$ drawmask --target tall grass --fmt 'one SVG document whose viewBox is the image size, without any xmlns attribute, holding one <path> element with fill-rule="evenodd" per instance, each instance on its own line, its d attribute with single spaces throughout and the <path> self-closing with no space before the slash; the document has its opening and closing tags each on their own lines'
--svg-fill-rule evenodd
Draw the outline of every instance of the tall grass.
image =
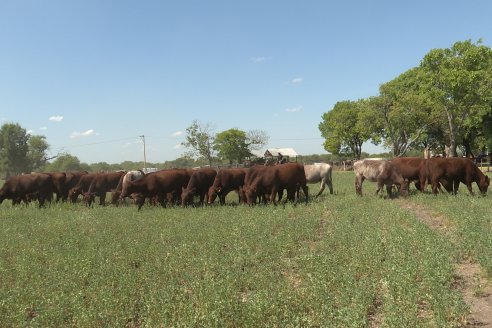
<svg viewBox="0 0 492 328">
<path fill-rule="evenodd" d="M 58 326 L 97 327 L 103 326 L 264 327 L 364 327 L 375 321 L 389 327 L 452 326 L 459 324 L 467 310 L 458 292 L 453 287 L 453 260 L 456 256 L 452 243 L 427 227 L 394 201 L 374 196 L 375 185 L 365 182 L 364 187 L 365 197 L 356 197 L 353 185 L 353 172 L 334 172 L 335 195 L 324 194 L 306 206 L 214 206 L 202 208 L 159 208 L 146 206 L 138 213 L 134 207 L 102 207 L 86 208 L 78 204 L 54 204 L 45 209 L 37 209 L 35 205 L 14 207 L 4 203 L 0 207 L 0 326 Z M 477 198 L 469 201 L 490 204 L 489 198 Z M 445 197 L 425 195 L 430 199 L 446 202 Z M 312 195 L 318 186 L 311 186 Z M 234 194 L 228 201 L 237 200 Z"/>
</svg>

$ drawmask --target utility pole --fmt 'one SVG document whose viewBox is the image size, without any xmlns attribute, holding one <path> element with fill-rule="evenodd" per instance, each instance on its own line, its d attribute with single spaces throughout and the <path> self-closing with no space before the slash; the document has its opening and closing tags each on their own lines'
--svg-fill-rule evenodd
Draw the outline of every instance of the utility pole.
<svg viewBox="0 0 492 328">
<path fill-rule="evenodd" d="M 146 170 L 146 152 L 145 137 L 146 136 L 142 135 L 138 137 L 142 138 L 143 144 L 144 160 L 144 167 L 143 171 L 146 173 L 147 173 Z"/>
</svg>

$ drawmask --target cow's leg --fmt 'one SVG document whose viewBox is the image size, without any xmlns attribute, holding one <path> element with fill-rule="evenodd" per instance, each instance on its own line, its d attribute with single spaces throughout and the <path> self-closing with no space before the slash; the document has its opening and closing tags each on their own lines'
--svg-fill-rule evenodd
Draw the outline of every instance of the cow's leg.
<svg viewBox="0 0 492 328">
<path fill-rule="evenodd" d="M 326 182 L 324 177 L 323 177 L 320 183 L 320 189 L 316 196 L 314 197 L 317 198 L 321 195 L 325 188 L 325 182 Z"/>
<path fill-rule="evenodd" d="M 439 183 L 438 179 L 432 179 L 431 182 L 432 190 L 433 194 L 437 195 L 438 191 Z"/>
<path fill-rule="evenodd" d="M 303 191 L 305 195 L 305 202 L 307 205 L 308 201 L 308 189 L 309 189 L 307 185 L 303 185 L 301 186 Z"/>
<path fill-rule="evenodd" d="M 392 198 L 393 194 L 392 193 L 393 185 L 391 184 L 386 184 L 386 190 L 389 198 Z"/>
<path fill-rule="evenodd" d="M 273 186 L 270 195 L 270 202 L 271 202 L 276 206 L 277 206 L 276 195 L 277 197 L 277 192 L 279 193 L 281 192 L 277 190 L 277 187 Z M 283 195 L 283 190 L 282 193 Z M 280 196 L 279 199 L 280 201 Z"/>
<path fill-rule="evenodd" d="M 106 192 L 104 191 L 99 194 L 100 201 L 100 205 L 105 206 Z"/>
<path fill-rule="evenodd" d="M 331 175 L 330 176 L 326 178 L 326 182 L 325 182 L 328 187 L 330 191 L 330 194 L 333 194 L 333 187 Z"/>
<path fill-rule="evenodd" d="M 357 195 L 362 196 L 362 188 L 363 176 L 356 175 L 355 177 L 355 181 L 354 181 L 356 193 Z"/>
<path fill-rule="evenodd" d="M 469 192 L 473 197 L 474 195 L 474 193 L 472 189 L 472 185 L 471 182 L 467 182 L 466 184 Z M 457 191 L 458 188 L 456 186 L 455 191 Z M 459 185 L 459 182 L 457 182 L 457 185 Z M 454 193 L 456 194 L 456 192 Z"/>
</svg>

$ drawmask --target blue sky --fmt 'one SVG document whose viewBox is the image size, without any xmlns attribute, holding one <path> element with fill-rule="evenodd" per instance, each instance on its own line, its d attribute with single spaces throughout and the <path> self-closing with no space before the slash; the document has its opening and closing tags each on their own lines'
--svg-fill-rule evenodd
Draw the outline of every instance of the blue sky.
<svg viewBox="0 0 492 328">
<path fill-rule="evenodd" d="M 377 95 L 379 86 L 418 64 L 432 48 L 449 48 L 456 41 L 482 39 L 485 45 L 492 46 L 492 2 L 487 0 L 459 1 L 396 1 L 392 0 L 354 1 L 140 1 L 84 0 L 78 1 L 0 0 L 0 123 L 18 123 L 32 134 L 46 136 L 52 155 L 65 151 L 88 163 L 104 161 L 110 163 L 143 160 L 143 146 L 140 135 L 145 135 L 148 162 L 161 162 L 179 157 L 186 150 L 180 146 L 186 129 L 195 120 L 213 125 L 215 133 L 235 127 L 245 131 L 256 129 L 265 130 L 270 137 L 268 147 L 292 147 L 302 154 L 326 153 L 318 127 L 322 114 L 330 110 L 337 101 L 358 99 Z M 369 152 L 382 151 L 368 143 L 362 148 Z"/>
</svg>

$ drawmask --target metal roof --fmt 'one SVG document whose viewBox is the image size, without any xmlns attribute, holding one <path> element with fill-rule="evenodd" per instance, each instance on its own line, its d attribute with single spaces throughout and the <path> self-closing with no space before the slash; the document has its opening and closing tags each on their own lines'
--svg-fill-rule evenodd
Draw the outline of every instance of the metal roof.
<svg viewBox="0 0 492 328">
<path fill-rule="evenodd" d="M 277 157 L 279 154 L 283 156 L 296 157 L 298 156 L 297 152 L 292 148 L 270 148 L 266 150 L 264 156 L 270 156 Z"/>
</svg>

